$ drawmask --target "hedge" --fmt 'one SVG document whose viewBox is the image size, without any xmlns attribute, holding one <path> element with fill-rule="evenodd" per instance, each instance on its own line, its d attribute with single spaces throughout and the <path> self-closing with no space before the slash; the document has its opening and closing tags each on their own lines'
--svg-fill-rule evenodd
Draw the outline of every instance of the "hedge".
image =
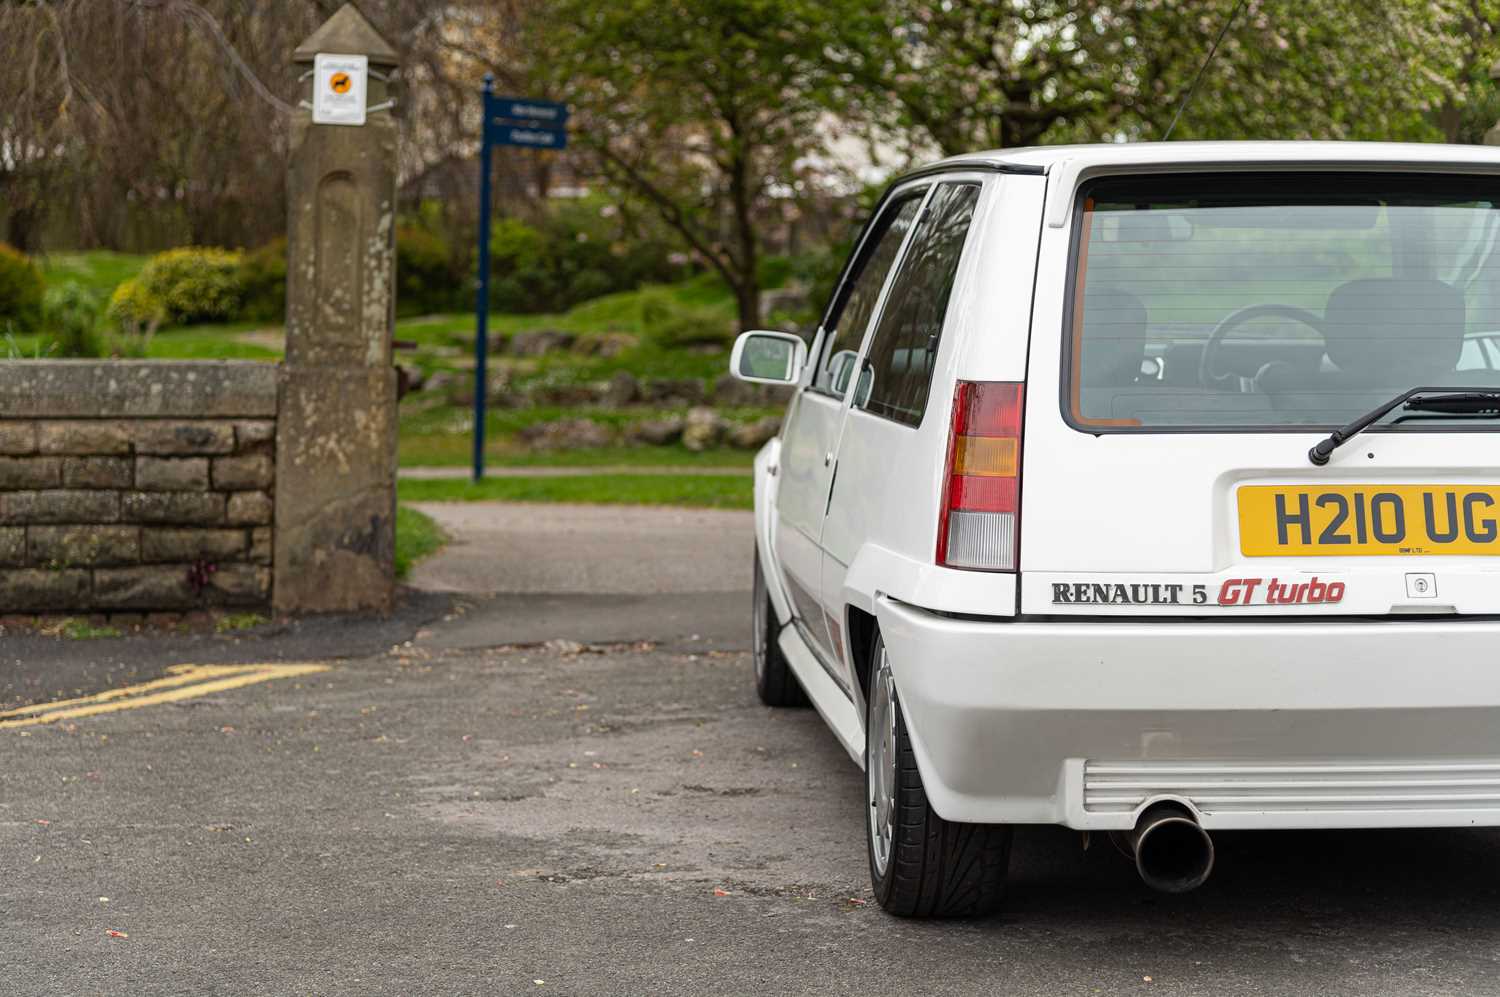
<svg viewBox="0 0 1500 997">
<path fill-rule="evenodd" d="M 12 331 L 23 334 L 39 328 L 42 317 L 45 282 L 39 269 L 26 255 L 4 243 L 0 243 L 0 332 Z"/>
</svg>

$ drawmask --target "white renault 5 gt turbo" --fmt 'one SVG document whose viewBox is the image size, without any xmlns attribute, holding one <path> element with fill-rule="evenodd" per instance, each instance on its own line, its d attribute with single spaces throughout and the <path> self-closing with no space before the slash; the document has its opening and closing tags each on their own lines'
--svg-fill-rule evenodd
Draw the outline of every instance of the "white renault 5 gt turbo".
<svg viewBox="0 0 1500 997">
<path fill-rule="evenodd" d="M 769 705 L 812 703 L 866 774 L 868 859 L 878 902 L 898 915 L 990 912 L 1002 898 L 1012 826 L 1038 822 L 1117 834 L 1150 885 L 1191 890 L 1210 874 L 1213 829 L 1500 826 L 1500 263 L 1500 151 L 1474 147 L 1292 143 L 1176 144 L 1019 149 L 952 158 L 894 182 L 865 227 L 810 348 L 794 335 L 749 331 L 736 344 L 731 368 L 747 380 L 797 385 L 782 431 L 756 458 L 755 681 Z"/>
</svg>

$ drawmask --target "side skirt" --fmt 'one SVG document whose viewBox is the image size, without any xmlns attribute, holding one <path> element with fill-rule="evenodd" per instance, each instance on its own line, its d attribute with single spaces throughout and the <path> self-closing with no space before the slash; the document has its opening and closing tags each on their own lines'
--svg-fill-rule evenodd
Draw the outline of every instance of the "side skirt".
<svg viewBox="0 0 1500 997">
<path fill-rule="evenodd" d="M 853 703 L 822 667 L 795 627 L 785 627 L 782 632 L 778 644 L 816 710 L 857 765 L 863 767 L 864 735 L 861 720 Z"/>
</svg>

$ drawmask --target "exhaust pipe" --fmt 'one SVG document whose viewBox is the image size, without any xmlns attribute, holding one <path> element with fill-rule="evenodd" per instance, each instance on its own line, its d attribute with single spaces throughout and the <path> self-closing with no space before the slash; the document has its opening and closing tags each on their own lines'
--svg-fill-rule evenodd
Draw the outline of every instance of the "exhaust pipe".
<svg viewBox="0 0 1500 997">
<path fill-rule="evenodd" d="M 1161 802 L 1148 807 L 1141 815 L 1135 827 L 1126 837 L 1138 871 L 1143 881 L 1152 888 L 1166 893 L 1183 893 L 1195 889 L 1207 880 L 1214 864 L 1214 849 L 1210 837 L 1187 807 L 1171 802 Z"/>
</svg>

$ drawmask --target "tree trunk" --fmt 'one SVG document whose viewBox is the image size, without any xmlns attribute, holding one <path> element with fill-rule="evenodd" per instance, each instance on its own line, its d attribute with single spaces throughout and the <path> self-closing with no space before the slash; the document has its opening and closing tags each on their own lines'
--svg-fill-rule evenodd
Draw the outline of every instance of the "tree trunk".
<svg viewBox="0 0 1500 997">
<path fill-rule="evenodd" d="M 536 153 L 533 173 L 536 187 L 536 195 L 538 200 L 545 203 L 548 197 L 551 186 L 552 164 L 552 155 L 550 150 L 540 150 Z"/>
<path fill-rule="evenodd" d="M 36 244 L 36 213 L 29 207 L 13 208 L 8 214 L 6 234 L 8 243 L 20 252 L 30 255 L 34 254 L 38 248 Z"/>
<path fill-rule="evenodd" d="M 752 278 L 735 286 L 735 292 L 740 328 L 741 332 L 761 328 L 759 283 Z"/>
<path fill-rule="evenodd" d="M 1437 115 L 1438 125 L 1444 136 L 1444 141 L 1448 143 L 1456 143 L 1461 141 L 1462 115 L 1461 109 L 1450 95 L 1445 99 Z"/>
<path fill-rule="evenodd" d="M 733 215 L 734 238 L 738 251 L 731 254 L 739 278 L 734 282 L 741 332 L 759 328 L 761 324 L 758 265 L 759 248 L 754 219 L 749 175 L 750 167 L 742 147 L 737 147 L 731 163 L 730 187 Z M 737 132 L 737 122 L 731 120 L 731 128 Z"/>
</svg>

